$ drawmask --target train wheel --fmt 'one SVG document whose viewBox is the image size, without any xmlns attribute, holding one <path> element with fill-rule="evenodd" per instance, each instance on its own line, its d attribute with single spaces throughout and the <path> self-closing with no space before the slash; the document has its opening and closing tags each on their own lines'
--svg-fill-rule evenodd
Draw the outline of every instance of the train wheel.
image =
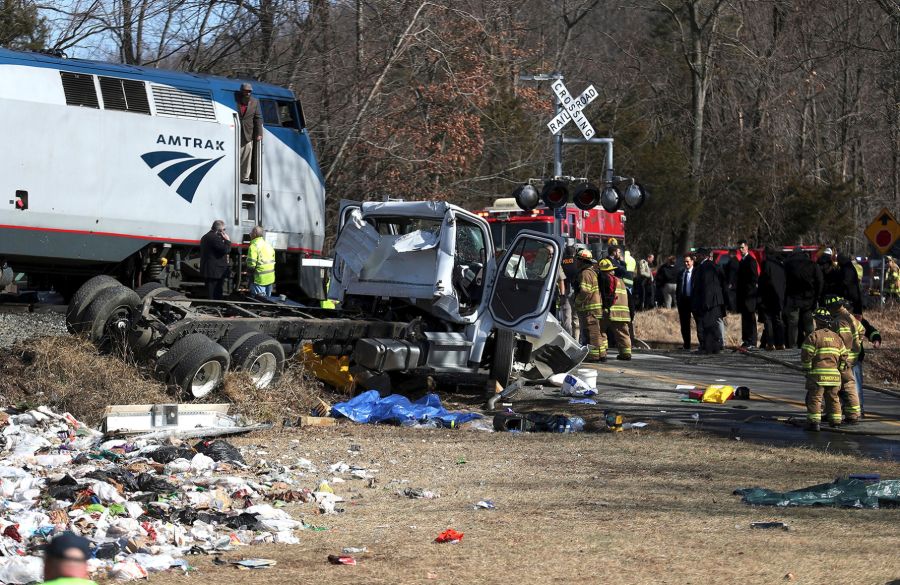
<svg viewBox="0 0 900 585">
<path fill-rule="evenodd" d="M 65 320 L 68 331 L 73 334 L 84 332 L 85 324 L 82 317 L 84 310 L 101 291 L 114 286 L 121 286 L 119 282 L 113 277 L 106 275 L 99 275 L 90 279 L 79 288 L 72 297 L 67 307 Z"/>
<path fill-rule="evenodd" d="M 228 353 L 223 347 L 202 335 L 198 337 L 192 335 L 180 340 L 187 346 L 184 355 L 172 371 L 171 378 L 172 383 L 177 386 L 185 393 L 197 398 L 201 398 L 207 395 L 217 388 L 222 382 L 230 363 Z"/>
<path fill-rule="evenodd" d="M 276 381 L 283 373 L 285 361 L 284 350 L 280 342 L 268 335 L 262 333 L 249 337 L 235 349 L 232 355 L 232 363 L 236 370 L 247 372 L 256 387 L 261 389 L 267 387 Z"/>
<path fill-rule="evenodd" d="M 110 351 L 117 345 L 122 346 L 140 311 L 140 299 L 134 291 L 121 285 L 101 290 L 93 300 L 85 308 L 81 319 L 84 323 L 83 328 L 84 332 L 88 334 L 91 341 L 101 350 Z"/>
</svg>

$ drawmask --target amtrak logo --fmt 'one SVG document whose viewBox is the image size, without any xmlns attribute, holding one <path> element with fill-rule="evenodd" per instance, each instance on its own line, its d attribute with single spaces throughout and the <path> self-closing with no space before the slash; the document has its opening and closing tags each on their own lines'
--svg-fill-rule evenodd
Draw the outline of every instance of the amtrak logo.
<svg viewBox="0 0 900 585">
<path fill-rule="evenodd" d="M 187 201 L 191 203 L 202 180 L 215 164 L 222 159 L 224 155 L 214 159 L 198 158 L 186 153 L 170 151 L 156 151 L 147 153 L 141 156 L 145 163 L 152 169 L 163 167 L 157 174 L 167 185 L 172 186 L 180 177 L 184 177 L 180 184 L 176 189 L 176 193 Z"/>
</svg>

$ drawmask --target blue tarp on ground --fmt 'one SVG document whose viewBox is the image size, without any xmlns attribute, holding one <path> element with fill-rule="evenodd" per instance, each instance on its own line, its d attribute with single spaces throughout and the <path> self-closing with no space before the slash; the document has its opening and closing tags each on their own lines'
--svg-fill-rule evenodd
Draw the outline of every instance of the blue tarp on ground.
<svg viewBox="0 0 900 585">
<path fill-rule="evenodd" d="M 481 418 L 480 414 L 465 412 L 449 412 L 442 405 L 438 396 L 434 394 L 429 394 L 412 403 L 407 397 L 395 394 L 382 398 L 377 390 L 370 390 L 342 403 L 332 406 L 332 416 L 343 416 L 358 423 L 379 423 L 412 424 L 433 420 L 440 421 L 441 425 L 447 427 L 454 427 L 474 419 Z"/>
</svg>

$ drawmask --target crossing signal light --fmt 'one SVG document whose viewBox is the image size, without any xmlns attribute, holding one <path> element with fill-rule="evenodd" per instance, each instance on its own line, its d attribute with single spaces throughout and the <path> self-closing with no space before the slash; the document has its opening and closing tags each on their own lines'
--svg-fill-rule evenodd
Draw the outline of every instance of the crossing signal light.
<svg viewBox="0 0 900 585">
<path fill-rule="evenodd" d="M 573 202 L 579 209 L 587 211 L 592 209 L 600 203 L 601 197 L 600 190 L 594 185 L 590 183 L 581 183 L 576 189 L 573 195 Z"/>
<path fill-rule="evenodd" d="M 632 209 L 637 209 L 641 207 L 646 200 L 647 194 L 643 187 L 636 183 L 632 183 L 626 190 L 623 197 L 625 205 Z"/>
<path fill-rule="evenodd" d="M 513 193 L 513 196 L 517 205 L 524 211 L 530 211 L 536 207 L 540 202 L 540 198 L 535 188 L 529 184 L 523 184 L 516 189 Z"/>
<path fill-rule="evenodd" d="M 600 198 L 600 203 L 604 210 L 610 213 L 614 213 L 620 208 L 622 201 L 622 197 L 618 190 L 612 186 L 607 186 L 603 191 Z"/>
<path fill-rule="evenodd" d="M 567 204 L 569 199 L 568 188 L 565 182 L 557 180 L 550 180 L 545 183 L 541 194 L 541 198 L 546 206 L 551 209 L 563 207 Z"/>
</svg>

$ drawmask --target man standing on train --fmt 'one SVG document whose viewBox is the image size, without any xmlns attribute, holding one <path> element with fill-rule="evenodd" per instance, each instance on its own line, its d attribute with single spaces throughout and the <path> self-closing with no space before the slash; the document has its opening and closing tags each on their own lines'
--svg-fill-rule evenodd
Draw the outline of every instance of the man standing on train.
<svg viewBox="0 0 900 585">
<path fill-rule="evenodd" d="M 255 144 L 262 140 L 262 121 L 258 99 L 252 98 L 252 85 L 248 83 L 243 83 L 238 94 L 238 108 L 241 130 L 241 142 L 240 159 L 241 183 L 257 183 L 253 171 L 253 157 Z"/>
</svg>

